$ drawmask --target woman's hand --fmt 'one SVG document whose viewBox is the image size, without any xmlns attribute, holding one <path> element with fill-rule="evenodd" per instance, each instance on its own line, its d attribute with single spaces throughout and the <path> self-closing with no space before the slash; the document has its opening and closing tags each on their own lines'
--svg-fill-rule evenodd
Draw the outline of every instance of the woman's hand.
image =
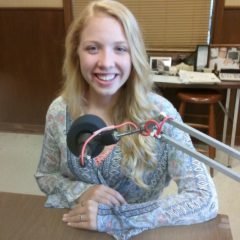
<svg viewBox="0 0 240 240">
<path fill-rule="evenodd" d="M 81 203 L 78 204 L 66 214 L 64 214 L 62 220 L 67 223 L 67 225 L 71 227 L 84 229 L 93 230 L 97 230 L 97 218 L 98 208 L 98 204 L 97 202 L 92 200 L 87 200 L 84 205 Z"/>
<path fill-rule="evenodd" d="M 89 200 L 93 200 L 99 203 L 102 203 L 111 206 L 115 205 L 119 205 L 126 204 L 126 202 L 122 195 L 117 191 L 107 186 L 103 185 L 96 185 L 89 188 L 89 189 L 84 192 L 78 200 L 78 202 L 83 204 L 83 205 Z"/>
</svg>

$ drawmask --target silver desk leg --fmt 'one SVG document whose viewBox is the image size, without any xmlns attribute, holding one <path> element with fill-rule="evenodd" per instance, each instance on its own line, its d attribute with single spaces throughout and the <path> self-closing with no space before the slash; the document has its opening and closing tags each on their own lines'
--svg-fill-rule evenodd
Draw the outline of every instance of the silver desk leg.
<svg viewBox="0 0 240 240">
<path fill-rule="evenodd" d="M 223 135 L 222 139 L 223 143 L 226 143 L 227 128 L 229 115 L 229 108 L 230 100 L 231 90 L 229 87 L 227 90 L 226 101 L 225 105 L 225 109 L 223 109 L 224 113 L 224 122 L 223 131 Z"/>
<path fill-rule="evenodd" d="M 235 146 L 236 129 L 237 125 L 238 113 L 239 107 L 240 93 L 240 89 L 238 88 L 237 90 L 235 104 L 234 113 L 233 124 L 231 138 L 231 147 L 234 148 Z M 232 160 L 231 157 L 228 157 L 228 167 L 231 167 Z"/>
</svg>

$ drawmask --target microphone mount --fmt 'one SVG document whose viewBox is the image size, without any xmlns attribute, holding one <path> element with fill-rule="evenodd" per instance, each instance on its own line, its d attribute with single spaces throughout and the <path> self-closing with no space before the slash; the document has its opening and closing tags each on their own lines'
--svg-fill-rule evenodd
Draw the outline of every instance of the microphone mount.
<svg viewBox="0 0 240 240">
<path fill-rule="evenodd" d="M 222 151 L 228 155 L 240 160 L 240 152 L 221 142 L 203 133 L 198 130 L 191 127 L 186 124 L 178 122 L 162 113 L 160 115 L 153 118 L 142 124 L 141 123 L 139 127 L 131 122 L 127 122 L 117 126 L 103 127 L 107 125 L 105 125 L 101 122 L 102 127 L 96 127 L 93 123 L 92 129 L 96 129 L 89 138 L 84 140 L 84 142 L 81 153 L 81 165 L 84 166 L 84 159 L 91 158 L 87 155 L 83 154 L 88 143 L 94 139 L 92 146 L 100 145 L 100 151 L 99 148 L 91 155 L 90 156 L 93 157 L 97 155 L 102 151 L 104 146 L 113 144 L 118 142 L 122 137 L 134 134 L 141 134 L 145 136 L 151 136 L 164 141 L 171 144 L 182 151 L 204 163 L 211 167 L 212 167 L 235 180 L 240 182 L 240 174 L 233 171 L 227 167 L 195 150 L 186 147 L 182 144 L 176 141 L 162 132 L 162 128 L 165 123 L 167 123 L 185 132 L 201 141 Z M 67 138 L 69 138 L 68 142 L 72 144 L 71 148 L 75 150 L 75 153 L 72 151 L 76 156 L 76 150 L 79 155 L 79 146 L 73 148 L 75 139 L 78 133 L 75 133 L 74 129 L 70 129 L 71 136 Z M 129 130 L 124 132 L 118 132 L 116 129 L 119 127 L 126 125 L 127 124 L 134 126 L 134 129 Z M 82 132 L 82 126 L 80 123 L 80 128 L 78 124 L 77 126 Z"/>
<path fill-rule="evenodd" d="M 150 130 L 149 135 L 162 140 L 171 144 L 182 151 L 199 160 L 211 167 L 239 182 L 240 182 L 240 174 L 233 171 L 227 167 L 197 151 L 193 151 L 193 150 L 186 147 L 182 144 L 176 141 L 172 138 L 161 132 L 157 135 L 158 129 L 155 124 L 149 124 L 147 130 Z M 201 132 L 196 129 L 191 127 L 186 124 L 178 122 L 167 116 L 163 113 L 159 113 L 161 114 L 152 120 L 162 123 L 166 122 L 171 125 L 185 132 L 203 142 L 218 149 L 234 158 L 240 161 L 240 152 L 221 142 Z M 120 138 L 128 135 L 145 132 L 146 130 L 145 128 L 146 124 L 139 128 L 134 130 L 116 134 Z"/>
</svg>

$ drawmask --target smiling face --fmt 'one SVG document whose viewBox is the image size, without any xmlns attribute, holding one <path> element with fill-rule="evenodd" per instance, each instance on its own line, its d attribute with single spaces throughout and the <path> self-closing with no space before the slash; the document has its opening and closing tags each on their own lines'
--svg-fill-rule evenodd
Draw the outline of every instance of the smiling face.
<svg viewBox="0 0 240 240">
<path fill-rule="evenodd" d="M 80 45 L 79 43 L 78 53 L 80 60 L 80 67 L 82 75 L 89 85 L 89 92 L 90 96 L 111 97 L 115 95 L 128 79 L 131 71 L 131 60 L 129 46 L 125 36 L 123 28 L 119 21 L 112 17 L 104 14 L 98 14 L 88 20 L 86 25 L 81 34 Z"/>
</svg>

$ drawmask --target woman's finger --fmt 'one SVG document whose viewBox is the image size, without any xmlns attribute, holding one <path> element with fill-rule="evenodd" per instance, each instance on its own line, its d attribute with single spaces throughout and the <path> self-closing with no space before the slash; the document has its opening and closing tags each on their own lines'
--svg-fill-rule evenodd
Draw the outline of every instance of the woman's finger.
<svg viewBox="0 0 240 240">
<path fill-rule="evenodd" d="M 76 206 L 67 213 L 62 216 L 68 216 L 69 217 L 79 215 L 86 213 L 86 211 L 84 207 L 80 207 Z"/>
<path fill-rule="evenodd" d="M 96 227 L 95 227 L 88 222 L 68 222 L 67 225 L 74 228 L 78 228 L 90 230 L 96 230 Z"/>
<path fill-rule="evenodd" d="M 88 200 L 93 200 L 99 203 L 101 203 L 106 204 L 111 206 L 116 205 L 126 204 L 126 202 L 122 195 L 117 191 L 116 190 L 104 185 L 98 185 L 91 187 L 82 195 L 78 201 L 79 201 L 79 203 L 83 202 L 83 203 L 87 201 Z"/>
<path fill-rule="evenodd" d="M 121 194 L 117 191 L 113 189 L 109 188 L 105 191 L 108 193 L 120 204 L 125 204 L 127 203 Z"/>
<path fill-rule="evenodd" d="M 105 204 L 110 206 L 117 205 L 121 205 L 121 202 L 114 196 L 108 193 L 106 193 L 102 196 L 100 196 L 97 198 L 97 202 Z"/>
<path fill-rule="evenodd" d="M 67 215 L 63 216 L 63 221 L 66 222 L 76 223 L 83 222 L 88 222 L 88 218 L 87 215 L 83 214 L 78 214 L 76 215 Z"/>
<path fill-rule="evenodd" d="M 118 205 L 125 204 L 126 202 L 122 195 L 117 191 L 116 190 L 109 187 L 107 186 L 101 185 L 96 188 L 94 193 L 96 196 L 98 202 L 110 205 Z"/>
<path fill-rule="evenodd" d="M 74 208 L 67 213 L 63 215 L 63 216 L 62 220 L 68 224 L 66 225 L 77 228 L 82 228 L 92 230 L 96 230 L 97 226 L 97 220 L 98 204 L 96 201 L 88 200 L 83 206 L 80 204 L 79 204 Z"/>
</svg>

